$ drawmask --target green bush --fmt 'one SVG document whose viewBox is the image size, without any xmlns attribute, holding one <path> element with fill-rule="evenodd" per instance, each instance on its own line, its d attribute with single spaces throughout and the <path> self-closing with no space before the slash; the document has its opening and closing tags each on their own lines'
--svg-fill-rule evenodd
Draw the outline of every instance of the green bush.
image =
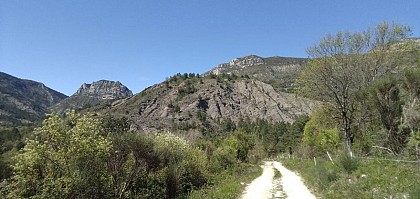
<svg viewBox="0 0 420 199">
<path fill-rule="evenodd" d="M 201 187 L 206 183 L 208 179 L 207 158 L 204 152 L 198 148 L 193 147 L 189 142 L 171 133 L 158 134 L 154 139 L 155 143 L 154 150 L 164 165 L 165 165 L 167 197 L 172 198 L 177 196 L 183 193 L 187 193 L 194 189 Z"/>
<path fill-rule="evenodd" d="M 262 168 L 256 165 L 240 164 L 234 168 L 218 172 L 213 175 L 211 183 L 199 190 L 194 190 L 187 195 L 181 198 L 196 199 L 210 198 L 237 199 L 241 195 L 246 184 L 250 182 L 262 174 Z"/>
<path fill-rule="evenodd" d="M 15 164 L 13 165 L 14 175 L 11 182 L 8 187 L 9 193 L 8 197 L 13 198 L 26 198 L 30 197 L 37 198 L 106 198 L 110 192 L 109 185 L 110 179 L 106 171 L 105 163 L 108 158 L 112 143 L 109 139 L 101 135 L 100 130 L 99 121 L 86 116 L 80 116 L 70 113 L 67 119 L 63 120 L 57 115 L 51 115 L 44 121 L 42 126 L 34 130 L 34 138 L 27 141 L 26 145 L 20 153 L 14 158 Z"/>
<path fill-rule="evenodd" d="M 353 158 L 347 155 L 343 155 L 339 160 L 340 166 L 348 173 L 346 174 L 351 174 L 353 172 L 358 168 L 360 163 L 359 159 L 358 159 L 354 157 Z"/>
</svg>

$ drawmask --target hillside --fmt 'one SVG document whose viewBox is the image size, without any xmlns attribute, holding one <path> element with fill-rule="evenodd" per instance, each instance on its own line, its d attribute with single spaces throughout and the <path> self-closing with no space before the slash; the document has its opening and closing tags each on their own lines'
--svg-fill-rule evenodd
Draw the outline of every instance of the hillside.
<svg viewBox="0 0 420 199">
<path fill-rule="evenodd" d="M 68 98 L 50 108 L 56 112 L 62 113 L 69 109 L 81 109 L 90 107 L 95 105 L 102 101 L 119 99 L 129 97 L 133 95 L 132 91 L 125 86 L 121 83 L 117 81 L 101 80 L 94 82 L 90 84 L 83 83 L 77 91 L 77 92 Z"/>
<path fill-rule="evenodd" d="M 296 117 L 300 115 L 308 115 L 311 109 L 314 104 L 312 102 L 287 93 L 279 93 L 274 90 L 272 86 L 257 80 L 242 78 L 237 78 L 227 75 L 213 77 L 192 77 L 184 78 L 180 76 L 176 76 L 160 84 L 155 85 L 130 98 L 119 100 L 112 102 L 103 103 L 88 110 L 93 111 L 98 111 L 102 114 L 108 114 L 124 116 L 128 116 L 134 123 L 135 127 L 139 130 L 152 133 L 167 130 L 209 129 L 216 128 L 221 121 L 228 119 L 237 123 L 240 119 L 247 119 L 254 120 L 258 118 L 263 120 L 275 122 L 280 121 L 293 122 Z"/>
<path fill-rule="evenodd" d="M 0 126 L 7 126 L 24 123 L 32 123 L 41 119 L 47 111 L 48 107 L 53 105 L 66 98 L 67 96 L 61 93 L 47 87 L 41 83 L 29 80 L 22 79 L 0 72 Z"/>
<path fill-rule="evenodd" d="M 264 82 L 273 86 L 276 91 L 288 92 L 292 92 L 295 87 L 294 83 L 297 75 L 301 69 L 305 66 L 307 59 L 303 58 L 277 57 L 272 57 L 264 58 L 254 55 L 250 55 L 240 58 L 236 58 L 227 63 L 220 64 L 209 71 L 205 73 L 205 75 L 216 74 L 214 75 L 225 74 L 232 74 L 240 76 L 248 76 Z"/>
</svg>

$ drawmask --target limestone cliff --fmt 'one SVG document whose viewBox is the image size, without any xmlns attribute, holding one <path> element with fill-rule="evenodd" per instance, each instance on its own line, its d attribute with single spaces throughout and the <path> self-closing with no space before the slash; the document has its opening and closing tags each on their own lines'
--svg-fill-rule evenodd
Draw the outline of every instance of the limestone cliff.
<svg viewBox="0 0 420 199">
<path fill-rule="evenodd" d="M 57 104 L 51 108 L 54 111 L 61 113 L 71 109 L 77 109 L 86 108 L 97 104 L 105 100 L 113 100 L 131 97 L 134 93 L 121 83 L 117 81 L 100 80 L 94 82 L 90 84 L 85 84 L 87 83 L 82 84 L 75 94 Z"/>
</svg>

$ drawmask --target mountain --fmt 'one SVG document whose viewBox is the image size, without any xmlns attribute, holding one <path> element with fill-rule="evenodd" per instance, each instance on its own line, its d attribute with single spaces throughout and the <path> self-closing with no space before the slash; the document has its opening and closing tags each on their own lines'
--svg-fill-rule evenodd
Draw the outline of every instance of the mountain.
<svg viewBox="0 0 420 199">
<path fill-rule="evenodd" d="M 166 81 L 148 88 L 133 97 L 100 104 L 87 110 L 88 111 L 94 111 L 101 115 L 126 116 L 132 120 L 136 129 L 146 132 L 158 132 L 168 130 L 210 129 L 218 125 L 222 121 L 226 119 L 237 122 L 241 119 L 247 119 L 254 120 L 258 118 L 274 122 L 279 121 L 292 122 L 300 115 L 308 115 L 315 104 L 311 101 L 307 100 L 288 93 L 276 92 L 271 85 L 265 83 L 257 80 L 237 77 L 227 75 L 198 77 L 194 75 L 187 77 L 180 75 L 172 77 Z"/>
<path fill-rule="evenodd" d="M 53 105 L 66 98 L 67 96 L 61 93 L 47 87 L 41 83 L 29 80 L 22 79 L 0 72 L 0 126 L 7 126 L 25 123 L 32 123 L 41 119 L 47 111 L 48 107 Z"/>
<path fill-rule="evenodd" d="M 130 97 L 133 95 L 132 91 L 128 89 L 128 88 L 118 81 L 100 80 L 94 82 L 90 84 L 85 84 L 87 83 L 82 84 L 75 94 L 55 105 L 50 108 L 54 111 L 61 113 L 65 112 L 68 109 L 81 109 L 89 107 L 97 104 L 102 101 L 113 100 Z"/>
<path fill-rule="evenodd" d="M 239 76 L 248 76 L 264 82 L 273 86 L 276 91 L 288 92 L 292 92 L 296 85 L 294 84 L 296 77 L 300 71 L 306 64 L 307 59 L 303 58 L 279 57 L 272 57 L 264 58 L 254 55 L 251 55 L 243 57 L 234 59 L 227 63 L 220 64 L 203 75 L 208 75 L 233 74 Z"/>
</svg>

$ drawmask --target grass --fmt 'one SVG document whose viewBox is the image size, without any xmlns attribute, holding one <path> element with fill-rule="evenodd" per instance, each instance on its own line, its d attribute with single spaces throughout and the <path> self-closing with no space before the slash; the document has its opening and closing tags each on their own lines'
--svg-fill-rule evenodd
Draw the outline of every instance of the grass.
<svg viewBox="0 0 420 199">
<path fill-rule="evenodd" d="M 181 197 L 181 199 L 201 199 L 205 198 L 212 199 L 235 199 L 239 197 L 242 193 L 246 185 L 256 178 L 262 174 L 262 167 L 255 165 L 241 165 L 240 168 L 236 168 L 231 170 L 228 170 L 214 176 L 213 177 L 211 184 L 201 189 L 192 191 L 188 196 Z"/>
<path fill-rule="evenodd" d="M 318 160 L 316 167 L 311 159 L 303 160 L 296 159 L 292 160 L 287 160 L 283 161 L 285 166 L 291 169 L 299 172 L 306 182 L 310 189 L 314 190 L 318 198 L 358 198 L 362 199 L 379 198 L 411 198 L 416 199 L 420 198 L 420 169 L 418 165 L 410 163 L 405 163 L 388 161 L 372 160 L 356 160 L 353 162 L 347 159 L 342 159 L 338 165 L 334 165 L 330 162 L 326 160 Z"/>
<path fill-rule="evenodd" d="M 274 168 L 274 179 L 277 179 L 282 177 L 282 175 L 278 169 Z"/>
</svg>

